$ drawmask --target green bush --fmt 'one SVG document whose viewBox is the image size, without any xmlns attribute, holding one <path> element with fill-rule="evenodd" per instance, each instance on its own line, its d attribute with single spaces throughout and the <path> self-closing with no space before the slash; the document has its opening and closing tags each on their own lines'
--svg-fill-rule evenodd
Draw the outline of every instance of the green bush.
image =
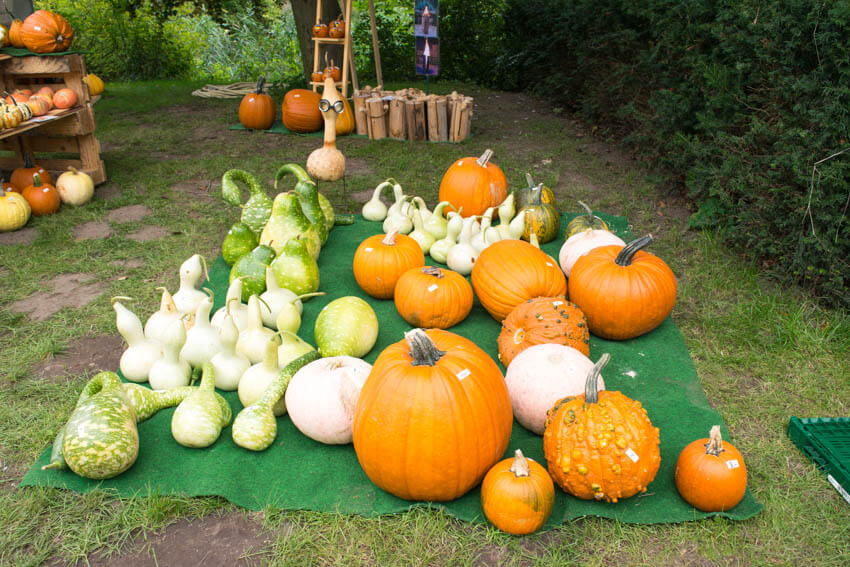
<svg viewBox="0 0 850 567">
<path fill-rule="evenodd" d="M 415 78 L 413 3 L 407 0 L 387 0 L 376 5 L 376 24 L 382 68 L 383 80 L 409 80 Z M 367 0 L 355 0 L 353 8 L 352 27 L 352 43 L 360 84 L 374 83 L 376 77 L 370 17 Z"/>
<path fill-rule="evenodd" d="M 647 157 L 666 169 L 700 207 L 690 222 L 695 227 L 719 226 L 739 250 L 767 266 L 778 278 L 808 283 L 815 294 L 830 302 L 850 307 L 850 185 L 850 153 L 834 155 L 850 145 L 850 3 L 823 3 L 812 0 L 683 2 L 679 0 L 510 0 L 504 15 L 505 48 L 497 56 L 493 77 L 501 87 L 545 90 L 588 119 L 609 124 Z"/>
</svg>

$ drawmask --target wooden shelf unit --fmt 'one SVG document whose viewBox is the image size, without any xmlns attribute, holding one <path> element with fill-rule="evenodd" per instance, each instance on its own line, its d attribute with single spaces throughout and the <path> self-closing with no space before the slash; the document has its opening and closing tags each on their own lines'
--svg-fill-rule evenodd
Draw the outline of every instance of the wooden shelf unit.
<svg viewBox="0 0 850 567">
<path fill-rule="evenodd" d="M 347 98 L 348 81 L 350 72 L 356 89 L 356 72 L 353 66 L 351 48 L 351 22 L 352 0 L 341 0 L 341 7 L 344 15 L 345 25 L 345 34 L 344 38 L 313 37 L 314 43 L 314 73 L 322 71 L 321 45 L 343 45 L 343 58 L 341 70 L 342 83 L 339 87 L 342 98 Z M 322 0 L 317 0 L 316 24 L 321 23 L 322 7 Z M 323 83 L 311 81 L 312 89 L 315 93 Z"/>
<path fill-rule="evenodd" d="M 12 129 L 0 131 L 0 151 L 13 152 L 13 156 L 0 157 L 0 169 L 12 170 L 23 165 L 25 153 L 32 153 L 36 161 L 54 175 L 60 174 L 70 166 L 89 174 L 96 185 L 106 181 L 105 167 L 100 155 L 100 145 L 95 135 L 95 120 L 92 105 L 100 98 L 90 96 L 88 88 L 83 81 L 86 71 L 83 56 L 76 54 L 52 57 L 26 56 L 17 58 L 0 53 L 0 91 L 12 91 L 25 88 L 35 91 L 42 86 L 49 85 L 55 90 L 66 87 L 72 89 L 77 94 L 78 104 L 70 109 L 53 109 L 46 116 L 56 117 L 46 120 L 42 117 L 31 119 Z M 71 156 L 38 156 L 41 154 L 75 154 Z"/>
</svg>

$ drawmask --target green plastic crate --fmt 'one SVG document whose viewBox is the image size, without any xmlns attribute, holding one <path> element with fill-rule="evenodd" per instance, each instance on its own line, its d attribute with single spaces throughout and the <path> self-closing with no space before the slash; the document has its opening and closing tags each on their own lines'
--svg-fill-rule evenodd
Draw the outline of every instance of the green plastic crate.
<svg viewBox="0 0 850 567">
<path fill-rule="evenodd" d="M 829 481 L 849 504 L 850 502 L 850 418 L 803 418 L 791 417 L 788 428 L 788 434 L 792 441 L 796 445 L 826 473 Z"/>
</svg>

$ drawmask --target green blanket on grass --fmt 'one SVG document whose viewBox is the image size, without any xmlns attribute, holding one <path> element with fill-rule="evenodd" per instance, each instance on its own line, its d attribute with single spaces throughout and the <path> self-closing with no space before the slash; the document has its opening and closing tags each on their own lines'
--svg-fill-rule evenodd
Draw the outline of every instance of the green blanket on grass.
<svg viewBox="0 0 850 567">
<path fill-rule="evenodd" d="M 123 496 L 178 493 L 192 496 L 219 495 L 238 505 L 255 510 L 270 507 L 362 514 L 368 516 L 399 512 L 424 503 L 405 502 L 375 487 L 362 471 L 352 446 L 325 446 L 301 435 L 286 416 L 279 418 L 279 434 L 274 444 L 263 453 L 254 453 L 235 446 L 228 427 L 214 446 L 206 449 L 188 449 L 176 443 L 169 432 L 173 409 L 164 410 L 139 426 L 140 452 L 136 465 L 118 477 L 100 482 L 84 479 L 68 471 L 39 470 L 49 459 L 49 447 L 25 476 L 21 486 L 44 485 L 82 492 L 108 488 Z M 613 504 L 575 499 L 558 489 L 549 527 L 583 516 L 602 516 L 633 523 L 678 522 L 708 517 L 680 499 L 673 481 L 675 462 L 680 450 L 692 440 L 706 436 L 711 426 L 723 422 L 708 403 L 679 330 L 669 317 L 660 327 L 643 337 L 618 343 L 591 337 L 591 358 L 596 361 L 603 352 L 611 353 L 611 361 L 603 373 L 608 389 L 618 389 L 643 403 L 651 420 L 661 431 L 661 468 L 646 493 Z M 381 325 L 377 344 L 365 359 L 372 363 L 383 348 L 402 339 L 409 327 L 396 312 L 392 300 L 375 300 L 365 295 L 356 285 L 351 268 L 354 250 L 363 239 L 380 231 L 380 224 L 367 222 L 358 217 L 354 225 L 335 227 L 319 259 L 324 296 L 305 302 L 301 336 L 313 344 L 313 327 L 318 312 L 329 300 L 346 295 L 360 295 L 374 307 Z M 471 339 L 497 360 L 496 339 L 500 326 L 476 303 L 467 319 L 450 330 Z M 468 521 L 485 522 L 477 488 L 458 500 L 437 505 L 453 516 Z M 525 455 L 544 463 L 542 440 L 515 423 L 506 457 L 519 447 Z M 218 307 L 224 302 L 229 270 L 220 257 L 209 272 Z M 720 515 L 741 521 L 757 514 L 763 508 L 748 492 L 738 507 Z M 622 238 L 630 239 L 626 218 L 601 215 Z M 562 238 L 543 246 L 544 250 L 556 258 Z M 236 393 L 225 394 L 236 416 L 241 407 Z"/>
</svg>

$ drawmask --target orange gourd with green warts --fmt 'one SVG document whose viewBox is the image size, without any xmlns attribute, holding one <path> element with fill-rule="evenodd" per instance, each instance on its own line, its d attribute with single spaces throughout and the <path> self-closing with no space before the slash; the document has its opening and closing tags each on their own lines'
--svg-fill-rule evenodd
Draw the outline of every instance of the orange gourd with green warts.
<svg viewBox="0 0 850 567">
<path fill-rule="evenodd" d="M 695 440 L 684 448 L 678 458 L 675 471 L 675 479 L 676 487 L 683 499 L 696 508 L 705 512 L 725 511 L 734 508 L 744 497 L 747 485 L 747 472 L 743 457 L 733 445 L 722 439 L 719 426 L 712 426 L 709 438 Z"/>
<path fill-rule="evenodd" d="M 618 391 L 598 391 L 597 382 L 600 373 L 611 357 L 605 352 L 588 375 L 584 394 L 576 397 L 568 397 L 558 401 L 548 413 L 543 439 L 545 455 L 549 472 L 555 482 L 567 492 L 581 499 L 614 502 L 645 491 L 656 475 L 660 464 L 659 431 L 651 422 L 640 402 L 633 400 Z"/>
<path fill-rule="evenodd" d="M 532 346 L 539 344 L 558 344 L 572 347 L 589 357 L 589 334 L 585 315 L 575 304 L 561 297 L 537 297 L 517 305 L 504 320 L 498 340 L 499 358 L 506 368 L 519 353 Z"/>
<path fill-rule="evenodd" d="M 428 266 L 413 268 L 405 272 L 398 280 L 395 287 L 394 298 L 397 311 L 410 325 L 415 327 L 447 329 L 463 321 L 471 311 L 473 300 L 472 288 L 466 278 L 451 270 Z"/>
<path fill-rule="evenodd" d="M 481 491 L 481 504 L 486 517 L 498 529 L 514 535 L 524 535 L 536 531 L 545 524 L 554 506 L 554 485 L 548 473 L 544 467 L 523 455 L 521 450 L 517 449 L 513 457 L 501 461 L 492 467 L 483 480 Z"/>
</svg>

